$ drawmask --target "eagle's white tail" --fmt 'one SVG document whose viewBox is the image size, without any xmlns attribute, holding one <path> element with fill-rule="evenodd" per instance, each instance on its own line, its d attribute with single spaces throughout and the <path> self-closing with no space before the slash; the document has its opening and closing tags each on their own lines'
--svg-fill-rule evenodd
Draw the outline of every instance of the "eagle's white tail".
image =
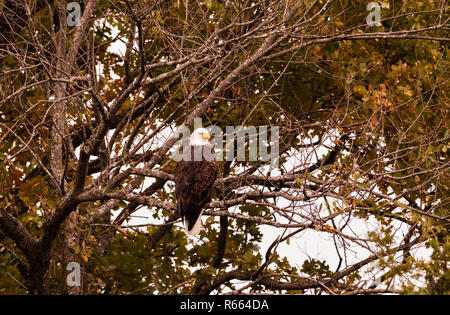
<svg viewBox="0 0 450 315">
<path fill-rule="evenodd" d="M 188 222 L 185 218 L 184 223 L 185 229 L 187 233 L 188 234 L 194 236 L 198 234 L 199 234 L 200 231 L 202 226 L 201 215 L 202 217 L 203 210 L 202 210 L 195 223 L 192 229 L 190 230 L 188 230 Z"/>
</svg>

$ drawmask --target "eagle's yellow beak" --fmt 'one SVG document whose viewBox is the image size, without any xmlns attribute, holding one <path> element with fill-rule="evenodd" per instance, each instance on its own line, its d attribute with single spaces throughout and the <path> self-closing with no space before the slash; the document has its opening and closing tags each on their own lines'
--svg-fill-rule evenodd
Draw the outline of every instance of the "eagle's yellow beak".
<svg viewBox="0 0 450 315">
<path fill-rule="evenodd" d="M 205 133 L 203 133 L 202 136 L 203 139 L 205 139 L 209 141 L 210 139 L 210 138 L 209 134 Z"/>
</svg>

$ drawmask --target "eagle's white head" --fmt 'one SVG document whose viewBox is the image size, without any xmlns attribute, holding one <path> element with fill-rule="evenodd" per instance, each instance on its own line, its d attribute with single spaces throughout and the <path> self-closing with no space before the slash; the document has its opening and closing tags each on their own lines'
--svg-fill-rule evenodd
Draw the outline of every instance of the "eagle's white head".
<svg viewBox="0 0 450 315">
<path fill-rule="evenodd" d="M 203 145 L 207 144 L 210 139 L 210 136 L 208 130 L 204 128 L 197 128 L 192 134 L 190 138 L 190 145 Z"/>
</svg>

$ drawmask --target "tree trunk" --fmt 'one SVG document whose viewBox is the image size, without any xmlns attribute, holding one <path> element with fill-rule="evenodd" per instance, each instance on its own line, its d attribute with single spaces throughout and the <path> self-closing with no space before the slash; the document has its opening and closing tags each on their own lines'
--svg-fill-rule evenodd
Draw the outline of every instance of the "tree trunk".
<svg viewBox="0 0 450 315">
<path fill-rule="evenodd" d="M 69 274 L 70 270 L 67 269 L 68 264 L 72 262 L 79 262 L 79 258 L 75 251 L 75 246 L 79 246 L 79 234 L 76 228 L 78 220 L 77 219 L 77 211 L 73 211 L 68 217 L 65 222 L 63 227 L 64 233 L 63 240 L 64 246 L 62 256 L 63 256 L 62 277 L 62 294 L 75 295 L 81 294 L 81 286 L 75 285 L 69 285 L 67 278 Z"/>
<path fill-rule="evenodd" d="M 27 271 L 26 280 L 26 284 L 30 294 L 35 295 L 44 295 L 49 294 L 48 289 L 48 284 L 50 265 L 50 251 L 45 251 L 37 250 L 35 254 L 36 254 L 34 259 L 30 261 L 30 264 Z"/>
</svg>

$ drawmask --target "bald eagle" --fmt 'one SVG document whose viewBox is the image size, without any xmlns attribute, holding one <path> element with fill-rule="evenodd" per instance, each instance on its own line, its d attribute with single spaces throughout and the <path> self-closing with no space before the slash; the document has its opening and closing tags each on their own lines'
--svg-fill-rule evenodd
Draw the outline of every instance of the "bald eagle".
<svg viewBox="0 0 450 315">
<path fill-rule="evenodd" d="M 218 168 L 217 163 L 214 158 L 214 147 L 209 143 L 210 137 L 209 132 L 203 128 L 198 128 L 191 134 L 189 146 L 185 149 L 181 157 L 181 160 L 177 162 L 174 175 L 175 181 L 175 187 L 177 202 L 177 211 L 183 222 L 187 233 L 191 235 L 196 235 L 200 232 L 201 226 L 201 216 L 203 211 L 203 207 L 211 200 L 213 185 L 217 177 Z"/>
</svg>

